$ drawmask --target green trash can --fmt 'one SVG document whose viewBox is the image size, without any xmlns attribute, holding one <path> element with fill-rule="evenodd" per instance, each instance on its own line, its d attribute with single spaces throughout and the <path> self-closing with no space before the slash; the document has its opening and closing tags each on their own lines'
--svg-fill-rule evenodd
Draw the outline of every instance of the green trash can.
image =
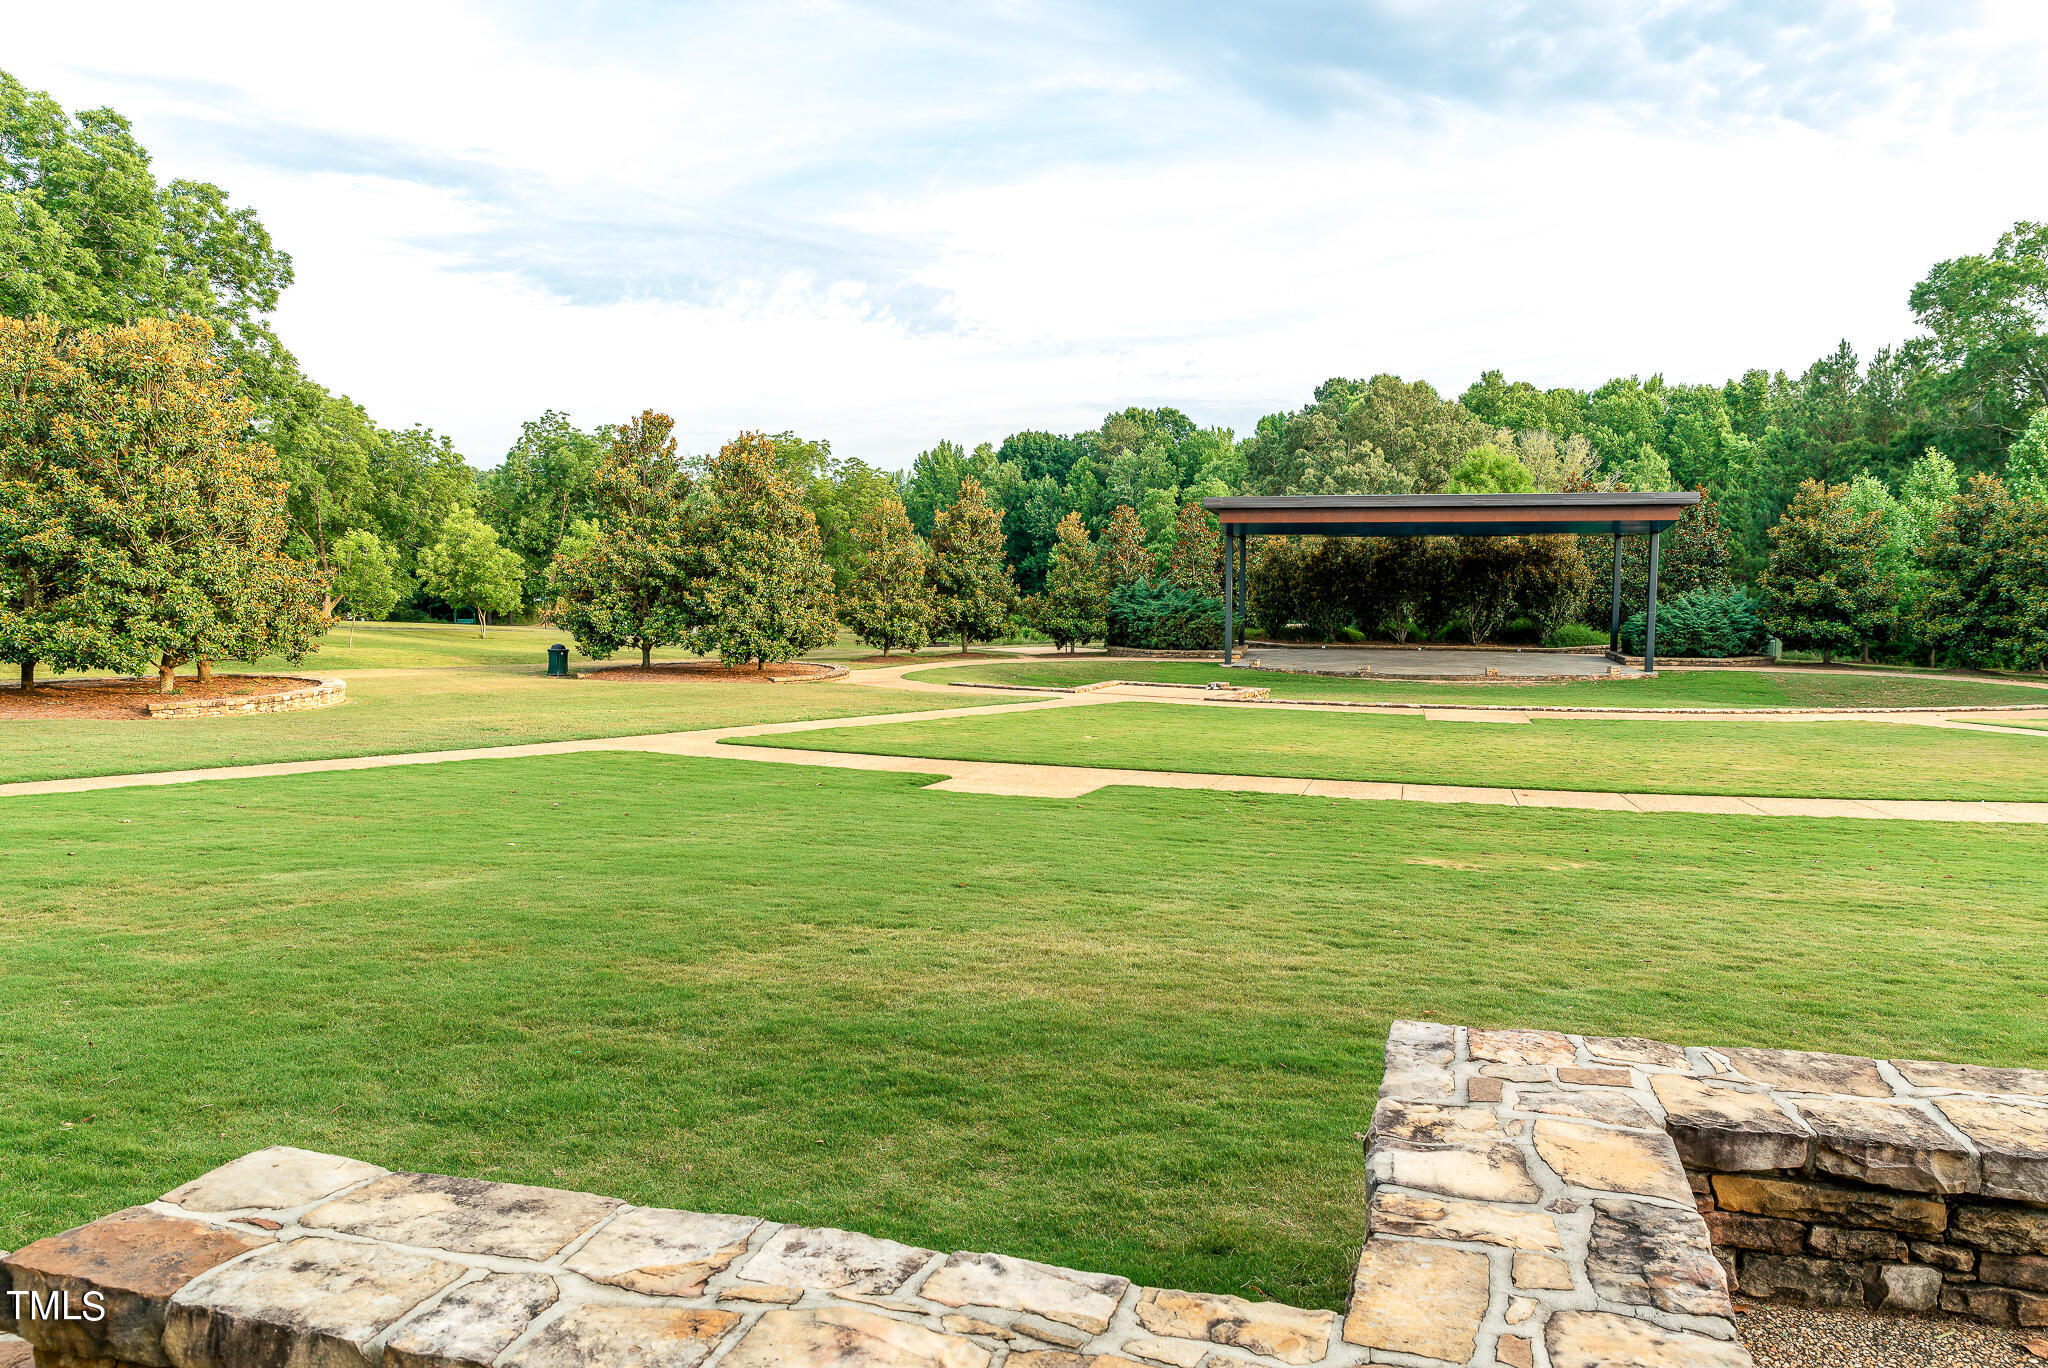
<svg viewBox="0 0 2048 1368">
<path fill-rule="evenodd" d="M 548 667 L 547 672 L 550 677 L 565 677 L 569 676 L 568 661 L 568 648 L 563 644 L 558 643 L 550 646 L 548 650 Z"/>
</svg>

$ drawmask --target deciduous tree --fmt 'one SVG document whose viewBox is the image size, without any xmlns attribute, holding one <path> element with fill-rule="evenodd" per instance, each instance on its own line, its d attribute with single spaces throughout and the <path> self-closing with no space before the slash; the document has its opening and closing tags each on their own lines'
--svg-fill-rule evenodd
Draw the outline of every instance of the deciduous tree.
<svg viewBox="0 0 2048 1368">
<path fill-rule="evenodd" d="M 418 560 L 419 575 L 427 590 L 453 605 L 473 608 L 481 637 L 486 636 L 490 613 L 510 614 L 520 606 L 525 566 L 516 552 L 499 544 L 496 532 L 465 507 L 446 519 L 435 542 L 420 553 Z"/>
<path fill-rule="evenodd" d="M 848 586 L 839 598 L 839 614 L 860 640 L 887 655 L 892 648 L 915 650 L 928 643 L 936 608 L 929 576 L 930 554 L 912 528 L 903 502 L 892 496 L 884 496 L 862 511 L 852 527 L 853 557 Z"/>
<path fill-rule="evenodd" d="M 396 552 L 368 530 L 359 529 L 345 534 L 334 545 L 334 570 L 329 590 L 333 603 L 346 605 L 351 626 L 349 639 L 352 645 L 352 622 L 358 619 L 381 620 L 392 610 L 401 595 L 401 581 Z"/>
</svg>

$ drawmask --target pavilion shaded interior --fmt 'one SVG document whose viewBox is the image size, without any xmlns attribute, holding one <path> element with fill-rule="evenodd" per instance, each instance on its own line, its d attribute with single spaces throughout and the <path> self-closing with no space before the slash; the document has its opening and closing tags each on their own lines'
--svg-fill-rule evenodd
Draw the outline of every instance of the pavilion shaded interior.
<svg viewBox="0 0 2048 1368">
<path fill-rule="evenodd" d="M 1224 662 L 1232 659 L 1237 621 L 1243 616 L 1245 545 L 1254 536 L 1339 536 L 1362 537 L 1445 536 L 1611 535 L 1616 543 L 1609 653 L 1620 654 L 1620 537 L 1640 534 L 1649 538 L 1645 657 L 1645 672 L 1654 672 L 1659 537 L 1702 497 L 1696 492 L 1596 492 L 1568 493 L 1307 496 L 1236 496 L 1204 499 L 1203 507 L 1220 518 L 1225 547 Z"/>
</svg>

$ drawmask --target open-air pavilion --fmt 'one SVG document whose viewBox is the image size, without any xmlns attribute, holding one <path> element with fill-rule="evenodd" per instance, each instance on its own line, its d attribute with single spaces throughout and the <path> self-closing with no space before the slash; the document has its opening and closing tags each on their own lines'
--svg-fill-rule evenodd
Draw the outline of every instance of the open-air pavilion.
<svg viewBox="0 0 2048 1368">
<path fill-rule="evenodd" d="M 1331 537 L 1611 535 L 1615 548 L 1609 652 L 1619 657 L 1621 617 L 1621 536 L 1640 535 L 1649 537 L 1644 671 L 1654 673 L 1659 541 L 1661 533 L 1701 499 L 1697 492 L 1639 492 L 1313 496 L 1235 496 L 1204 499 L 1203 507 L 1219 517 L 1224 539 L 1224 663 L 1232 661 L 1236 627 L 1244 611 L 1246 543 L 1255 536 L 1318 536 Z"/>
</svg>

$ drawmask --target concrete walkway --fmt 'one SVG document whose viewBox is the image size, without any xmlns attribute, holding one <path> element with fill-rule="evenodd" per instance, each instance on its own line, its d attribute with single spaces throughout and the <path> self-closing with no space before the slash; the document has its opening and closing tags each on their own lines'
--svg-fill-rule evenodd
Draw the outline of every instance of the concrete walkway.
<svg viewBox="0 0 2048 1368">
<path fill-rule="evenodd" d="M 1074 695 L 1007 705 L 782 723 L 665 734 L 57 780 L 0 785 L 0 797 L 84 792 L 118 788 L 426 764 L 609 751 L 632 751 L 731 761 L 945 776 L 931 788 L 945 792 L 1071 799 L 1110 786 L 1279 794 L 1330 798 L 1656 813 L 2048 824 L 2048 803 L 1821 799 L 1583 792 L 1175 772 L 871 755 L 720 744 L 731 739 L 967 716 L 977 716 L 1102 705 L 1101 695 Z"/>
</svg>

